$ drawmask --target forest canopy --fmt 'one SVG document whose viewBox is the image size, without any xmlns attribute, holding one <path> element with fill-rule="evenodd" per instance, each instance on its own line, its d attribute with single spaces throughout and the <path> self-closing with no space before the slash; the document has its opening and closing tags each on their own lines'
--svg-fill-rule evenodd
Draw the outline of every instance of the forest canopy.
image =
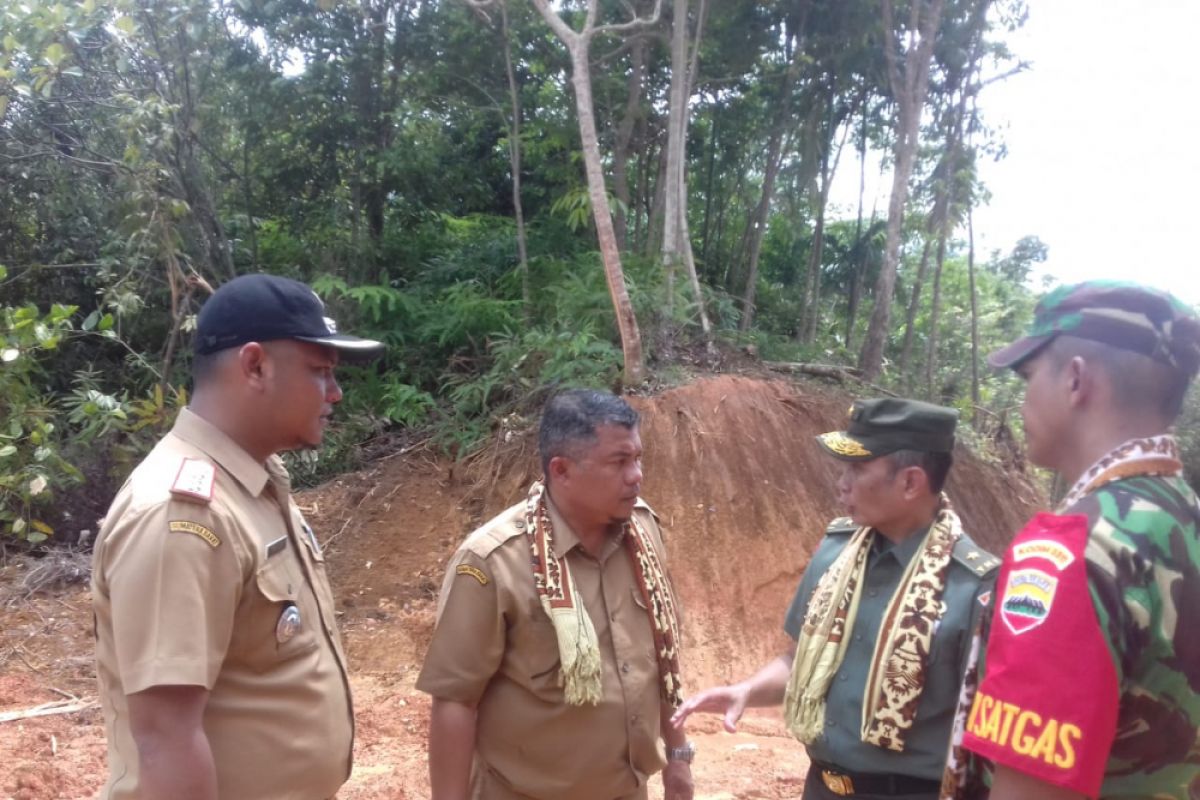
<svg viewBox="0 0 1200 800">
<path fill-rule="evenodd" d="M 1003 156 L 1002 122 L 987 115 L 987 87 L 1027 68 L 1005 42 L 1027 17 L 1021 0 L 239 0 L 26 0 L 0 11 L 0 530 L 32 542 L 92 529 L 119 481 L 186 402 L 191 332 L 196 311 L 214 287 L 238 274 L 265 271 L 310 282 L 345 326 L 387 342 L 387 356 L 371 369 L 348 369 L 338 429 L 321 452 L 295 459 L 299 479 L 312 482 L 354 466 L 375 442 L 424 436 L 452 454 L 463 455 L 560 384 L 636 387 L 750 352 L 765 361 L 833 366 L 873 387 L 958 406 L 981 440 L 1019 437 L 1019 381 L 987 370 L 982 355 L 1024 330 L 1041 287 L 1030 282 L 1048 250 L 1033 230 L 1009 252 L 976 252 L 971 211 L 988 198 L 976 165 Z M 892 183 L 888 207 L 830 202 L 835 178 L 863 184 L 877 157 Z"/>
</svg>

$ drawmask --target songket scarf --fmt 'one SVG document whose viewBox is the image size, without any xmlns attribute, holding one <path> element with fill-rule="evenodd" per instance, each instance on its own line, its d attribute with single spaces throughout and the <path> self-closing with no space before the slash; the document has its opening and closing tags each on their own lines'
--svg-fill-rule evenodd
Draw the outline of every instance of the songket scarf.
<svg viewBox="0 0 1200 800">
<path fill-rule="evenodd" d="M 906 736 L 914 721 L 919 698 L 924 686 L 932 636 L 944 611 L 942 600 L 946 574 L 954 545 L 962 535 L 961 523 L 944 495 L 937 515 L 918 553 L 911 559 L 887 607 L 876 641 L 862 703 L 861 741 L 897 752 L 903 751 Z M 809 745 L 824 731 L 827 690 L 840 666 L 856 620 L 868 555 L 877 532 L 865 527 L 859 529 L 819 581 L 811 597 L 802 626 L 785 698 L 785 720 L 794 737 Z"/>
<path fill-rule="evenodd" d="M 531 549 L 535 588 L 540 601 L 556 632 L 561 663 L 560 678 L 567 703 L 573 705 L 598 704 L 602 698 L 602 662 L 597 634 L 572 578 L 568 562 L 553 551 L 553 527 L 547 506 L 544 482 L 539 480 L 531 486 L 526 503 L 525 528 Z M 673 708 L 683 701 L 678 651 L 679 623 L 673 596 L 663 565 L 648 531 L 635 513 L 620 533 L 630 557 L 639 591 L 648 610 L 659 669 L 661 696 Z"/>
</svg>

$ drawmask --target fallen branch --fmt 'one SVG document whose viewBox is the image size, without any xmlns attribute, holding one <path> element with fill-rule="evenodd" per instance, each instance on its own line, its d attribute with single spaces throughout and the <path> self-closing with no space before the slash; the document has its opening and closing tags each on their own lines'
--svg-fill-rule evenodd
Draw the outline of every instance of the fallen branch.
<svg viewBox="0 0 1200 800">
<path fill-rule="evenodd" d="M 857 368 L 834 365 L 803 363 L 799 362 L 763 362 L 764 366 L 773 371 L 779 372 L 798 373 L 830 378 L 842 382 L 850 381 L 869 388 L 878 394 L 893 397 L 902 396 L 895 392 L 862 379 Z"/>
<path fill-rule="evenodd" d="M 99 704 L 94 698 L 85 700 L 63 701 L 56 701 L 44 704 L 25 710 L 0 713 L 0 723 L 53 715 L 73 713 L 95 707 Z"/>
<path fill-rule="evenodd" d="M 838 380 L 857 379 L 857 369 L 835 365 L 794 362 L 763 362 L 768 369 L 779 372 L 800 373 L 832 378 Z"/>
</svg>

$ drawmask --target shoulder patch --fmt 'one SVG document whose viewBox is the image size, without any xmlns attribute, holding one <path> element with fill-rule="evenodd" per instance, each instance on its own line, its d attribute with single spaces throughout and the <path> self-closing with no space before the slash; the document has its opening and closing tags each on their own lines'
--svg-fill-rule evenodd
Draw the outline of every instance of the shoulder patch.
<svg viewBox="0 0 1200 800">
<path fill-rule="evenodd" d="M 170 491 L 173 496 L 180 499 L 206 504 L 210 503 L 213 498 L 213 493 L 215 477 L 215 468 L 209 461 L 188 457 L 183 458 Z"/>
<path fill-rule="evenodd" d="M 465 564 L 461 564 L 456 567 L 456 575 L 466 575 L 471 577 L 478 581 L 481 586 L 486 586 L 489 582 L 488 576 L 481 570 L 473 565 Z"/>
<path fill-rule="evenodd" d="M 184 533 L 189 533 L 198 536 L 212 548 L 216 548 L 220 546 L 221 540 L 212 530 L 205 526 L 191 521 L 179 520 L 170 520 L 168 527 L 171 532 Z"/>
<path fill-rule="evenodd" d="M 955 545 L 952 552 L 952 559 L 965 567 L 978 577 L 983 578 L 996 570 L 1002 564 L 1002 559 L 984 550 L 964 533 Z"/>
<path fill-rule="evenodd" d="M 840 517 L 831 521 L 827 527 L 826 534 L 845 534 L 855 532 L 859 527 L 850 517 Z"/>
</svg>

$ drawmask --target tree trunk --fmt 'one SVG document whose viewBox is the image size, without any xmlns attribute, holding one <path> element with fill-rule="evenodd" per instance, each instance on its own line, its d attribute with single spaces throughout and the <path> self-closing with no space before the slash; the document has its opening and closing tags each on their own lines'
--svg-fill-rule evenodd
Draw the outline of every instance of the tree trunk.
<svg viewBox="0 0 1200 800">
<path fill-rule="evenodd" d="M 622 205 L 615 210 L 614 218 L 615 230 L 619 248 L 626 252 L 630 250 L 628 223 L 628 213 L 638 214 L 636 206 L 632 203 L 628 180 L 628 164 L 630 147 L 641 101 L 645 59 L 645 40 L 639 36 L 631 44 L 631 68 L 627 83 L 628 91 L 624 113 L 617 129 L 613 147 L 613 193 Z"/>
<path fill-rule="evenodd" d="M 850 293 L 848 303 L 845 339 L 846 350 L 852 349 L 853 334 L 863 287 L 866 266 L 863 254 L 862 228 L 864 203 L 868 112 L 865 91 L 862 100 L 862 118 L 859 147 L 860 169 L 860 180 L 854 250 L 855 256 L 850 283 Z"/>
<path fill-rule="evenodd" d="M 789 120 L 790 97 L 803 61 L 803 20 L 797 30 L 791 31 L 794 49 L 782 84 L 774 121 L 770 135 L 761 198 L 747 225 L 749 252 L 742 306 L 743 312 L 739 328 L 742 332 L 749 330 L 754 320 L 758 270 L 762 242 L 765 232 L 776 177 L 781 165 L 782 144 Z"/>
<path fill-rule="evenodd" d="M 517 232 L 517 245 L 522 284 L 522 298 L 525 317 L 529 320 L 532 310 L 532 305 L 525 225 L 521 192 L 521 110 L 519 88 L 516 79 L 511 57 L 511 45 L 506 2 L 502 2 L 500 6 L 501 24 L 501 34 L 503 38 L 506 71 L 509 89 L 511 116 L 509 135 L 510 168 L 512 173 L 512 196 Z"/>
<path fill-rule="evenodd" d="M 950 232 L 949 215 L 947 214 L 939 236 L 933 284 L 925 373 L 927 392 L 926 396 L 932 402 L 938 402 L 934 379 L 937 366 L 940 317 L 940 293 L 947 241 Z"/>
<path fill-rule="evenodd" d="M 932 240 L 926 231 L 922 248 L 922 252 L 916 277 L 912 287 L 908 305 L 903 343 L 898 362 L 898 373 L 905 386 L 910 388 L 915 382 L 911 380 L 909 370 L 915 331 L 916 317 L 919 309 L 920 299 L 927 273 Z"/>
<path fill-rule="evenodd" d="M 693 71 L 688 54 L 688 0 L 674 0 L 672 44 L 672 75 L 670 88 L 667 156 L 667 174 L 664 203 L 664 229 L 662 255 L 668 278 L 667 309 L 670 315 L 673 301 L 675 272 L 680 263 L 684 266 L 697 308 L 702 333 L 711 351 L 711 329 L 693 257 L 687 218 L 686 162 L 686 136 Z M 698 51 L 706 7 L 706 0 L 700 0 L 697 25 L 693 46 Z"/>
<path fill-rule="evenodd" d="M 836 147 L 832 167 L 829 162 L 830 151 L 833 146 L 833 139 L 840 124 L 834 113 L 834 94 L 831 88 L 828 100 L 829 116 L 823 139 L 813 241 L 811 250 L 806 291 L 804 324 L 801 331 L 801 342 L 811 345 L 816 339 L 820 316 L 820 281 L 824 242 L 825 220 L 830 188 L 838 167 L 846 136 L 849 132 L 849 127 Z"/>
<path fill-rule="evenodd" d="M 718 124 L 719 114 L 718 109 L 714 108 L 712 114 L 712 124 L 708 143 L 708 162 L 704 193 L 705 202 L 701 235 L 701 259 L 708 269 L 709 265 L 710 223 L 712 206 L 714 197 L 714 184 L 716 153 L 719 139 L 718 134 Z M 710 268 L 706 273 L 711 279 L 712 273 Z"/>
<path fill-rule="evenodd" d="M 250 166 L 250 132 L 243 127 L 242 157 L 243 167 L 241 182 L 247 220 L 247 234 L 249 239 L 251 255 L 250 272 L 258 272 L 259 253 L 256 229 Z"/>
<path fill-rule="evenodd" d="M 592 208 L 606 279 L 616 315 L 624 356 L 624 382 L 626 386 L 634 386 L 641 383 L 644 377 L 644 363 L 639 329 L 626 286 L 605 186 L 595 122 L 591 89 L 588 38 L 582 38 L 572 50 L 572 83 L 576 97 L 576 107 Z"/>
<path fill-rule="evenodd" d="M 859 364 L 864 380 L 875 383 L 882 371 L 884 348 L 889 326 L 899 259 L 903 217 L 908 195 L 908 183 L 917 150 L 921 112 L 925 102 L 932 51 L 945 0 L 932 0 L 925 13 L 921 15 L 921 4 L 915 0 L 911 4 L 908 47 L 903 75 L 900 71 L 895 50 L 892 0 L 883 0 L 885 50 L 890 84 L 897 103 L 897 117 L 893 183 L 890 201 L 884 262 L 875 289 L 875 302 Z"/>
<path fill-rule="evenodd" d="M 657 167 L 653 188 L 652 201 L 648 216 L 649 218 L 647 232 L 648 237 L 646 251 L 647 255 L 661 251 L 665 226 L 665 198 L 668 173 L 669 175 L 667 160 L 668 154 L 667 147 L 660 147 L 651 163 Z"/>
<path fill-rule="evenodd" d="M 979 359 L 978 313 L 977 294 L 975 271 L 975 255 L 973 225 L 973 208 L 968 207 L 967 215 L 968 229 L 968 269 L 971 312 L 971 372 L 972 422 L 977 424 L 978 420 L 975 410 L 980 404 Z"/>
<path fill-rule="evenodd" d="M 595 120 L 590 73 L 589 55 L 591 39 L 596 30 L 595 21 L 598 10 L 598 0 L 588 0 L 586 19 L 582 33 L 572 30 L 550 6 L 550 0 L 533 0 L 534 5 L 543 18 L 568 49 L 572 64 L 571 80 L 576 100 L 576 108 L 590 198 L 606 280 L 613 304 L 624 356 L 624 385 L 630 387 L 639 384 L 644 380 L 644 360 L 638 325 L 627 290 L 605 185 Z M 649 22 L 657 21 L 661 2 L 656 0 L 655 15 Z M 617 26 L 609 26 L 608 30 L 616 30 Z M 618 26 L 627 30 L 631 26 Z"/>
</svg>

